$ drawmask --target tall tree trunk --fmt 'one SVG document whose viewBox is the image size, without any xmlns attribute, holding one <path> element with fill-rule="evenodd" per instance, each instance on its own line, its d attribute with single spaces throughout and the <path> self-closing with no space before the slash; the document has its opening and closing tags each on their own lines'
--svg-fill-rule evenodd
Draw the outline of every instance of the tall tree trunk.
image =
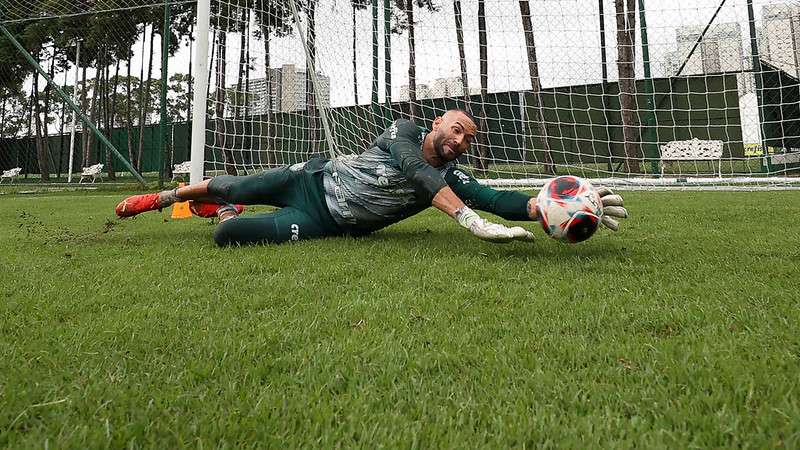
<svg viewBox="0 0 800 450">
<path fill-rule="evenodd" d="M 34 121 L 35 119 L 35 138 L 37 157 L 41 179 L 42 182 L 49 181 L 49 159 L 46 153 L 46 148 L 43 139 L 42 133 L 41 110 L 39 102 L 39 78 L 38 74 L 34 74 L 33 79 Z"/>
<path fill-rule="evenodd" d="M 541 93 L 541 82 L 539 74 L 538 61 L 536 53 L 536 48 L 529 4 L 528 0 L 520 0 L 519 4 L 526 43 L 529 72 L 532 94 L 535 104 L 533 105 L 535 118 L 538 127 L 540 139 L 544 150 L 544 160 L 545 170 L 550 174 L 555 175 L 555 166 L 552 157 L 544 115 L 542 98 Z"/>
<path fill-rule="evenodd" d="M 408 24 L 409 64 L 408 74 L 409 78 L 409 92 L 410 118 L 412 121 L 419 117 L 419 112 L 417 102 L 416 80 L 415 45 L 414 5 L 413 0 L 406 0 L 406 13 Z"/>
<path fill-rule="evenodd" d="M 242 127 L 246 127 L 248 123 L 253 124 L 248 119 L 252 112 L 250 102 L 251 97 L 250 94 L 251 85 L 250 80 L 251 44 L 251 36 L 249 28 L 250 22 L 250 9 L 246 9 L 246 18 L 243 32 L 247 33 L 246 40 L 245 70 L 244 97 L 244 115 L 245 123 Z M 255 147 L 252 136 L 255 131 L 251 125 L 250 129 L 245 131 L 247 138 L 246 143 L 243 138 L 243 150 L 248 150 L 242 153 L 248 156 L 250 164 L 256 164 L 255 158 L 257 158 L 257 164 L 259 167 L 263 166 L 261 159 L 261 153 L 258 151 L 253 151 Z"/>
<path fill-rule="evenodd" d="M 132 62 L 132 55 L 127 61 L 126 97 L 125 123 L 127 132 L 127 144 L 129 160 L 130 164 L 138 169 L 133 145 L 132 102 L 132 90 L 131 86 L 132 78 L 131 68 Z"/>
<path fill-rule="evenodd" d="M 143 101 L 141 106 L 139 128 L 140 126 L 138 153 L 138 167 L 140 171 L 142 167 L 145 139 L 145 130 L 148 114 L 149 116 L 150 90 L 150 80 L 152 75 L 153 55 L 153 46 L 155 31 L 155 25 L 151 26 L 150 40 L 147 76 L 142 85 Z"/>
<path fill-rule="evenodd" d="M 95 75 L 93 86 L 90 110 L 90 121 L 92 124 L 96 124 L 99 105 L 99 84 L 100 70 L 98 69 Z M 84 149 L 84 160 L 85 166 L 89 166 L 95 164 L 95 154 L 94 149 L 95 137 L 93 131 L 86 129 L 88 137 L 86 141 L 86 146 Z"/>
<path fill-rule="evenodd" d="M 59 158 L 57 170 L 57 177 L 60 178 L 63 167 L 63 162 L 65 151 L 65 142 L 64 135 L 65 137 L 66 109 L 66 102 L 61 101 L 62 110 L 61 111 L 59 129 L 59 139 L 60 143 L 59 148 Z M 68 70 L 64 69 L 64 81 L 63 88 L 64 92 L 68 92 Z M 76 81 L 76 89 L 77 87 L 77 79 Z"/>
<path fill-rule="evenodd" d="M 120 60 L 117 58 L 112 90 L 111 91 L 111 104 L 109 110 L 107 121 L 107 135 L 109 140 L 112 140 L 115 125 L 117 101 L 117 92 L 119 81 Z M 113 154 L 108 150 L 107 157 L 108 176 L 110 180 L 115 180 L 115 172 L 113 166 Z"/>
<path fill-rule="evenodd" d="M 352 20 L 353 24 L 352 31 L 352 46 L 353 50 L 352 59 L 353 76 L 354 98 L 354 105 L 357 107 L 359 103 L 358 88 L 357 65 L 357 25 L 356 10 L 355 6 L 352 6 Z"/>
<path fill-rule="evenodd" d="M 638 160 L 637 142 L 639 138 L 636 121 L 638 107 L 636 103 L 635 68 L 635 32 L 636 0 L 615 0 L 617 31 L 618 67 L 621 114 L 623 129 L 625 156 L 625 168 L 628 173 L 640 172 L 639 163 L 634 164 L 634 160 Z"/>
<path fill-rule="evenodd" d="M 105 50 L 101 48 L 98 58 L 96 82 L 97 84 L 97 89 L 98 117 L 96 122 L 94 122 L 100 133 L 104 133 L 105 123 L 105 117 L 107 108 L 106 101 L 106 55 L 107 57 Z M 105 166 L 105 160 L 104 153 L 105 147 L 102 145 L 98 145 L 96 162 L 102 162 Z"/>
<path fill-rule="evenodd" d="M 6 122 L 6 114 L 7 102 L 8 98 L 5 94 L 3 97 L 2 111 L 0 114 L 0 138 L 4 138 L 5 136 Z"/>
<path fill-rule="evenodd" d="M 237 75 L 236 88 L 232 99 L 234 115 L 233 128 L 233 142 L 234 146 L 239 152 L 242 164 L 247 164 L 245 157 L 245 137 L 244 124 L 242 120 L 243 113 L 246 106 L 246 101 L 242 98 L 244 78 L 247 65 L 249 65 L 246 46 L 246 36 L 247 28 L 244 17 L 247 15 L 243 9 L 239 11 L 241 21 L 239 24 L 240 28 L 239 33 L 239 63 L 237 69 Z"/>
<path fill-rule="evenodd" d="M 28 133 L 27 137 L 29 142 L 33 140 L 35 144 L 35 135 L 34 128 L 35 124 L 34 115 L 34 107 L 35 101 L 34 88 L 32 85 L 30 98 L 28 104 Z M 24 157 L 23 170 L 26 179 L 31 170 L 31 165 L 32 157 L 30 147 L 29 145 L 25 155 Z"/>
<path fill-rule="evenodd" d="M 193 118 L 192 113 L 193 115 L 193 91 L 194 87 L 192 58 L 193 56 L 193 39 L 189 39 L 189 64 L 188 75 L 187 112 L 187 126 L 191 123 Z M 191 152 L 191 133 L 186 133 L 186 147 L 188 151 L 187 159 L 190 158 Z M 190 25 L 189 36 L 193 36 L 194 26 L 194 21 Z"/>
<path fill-rule="evenodd" d="M 246 51 L 246 27 L 243 20 L 238 25 L 242 27 L 239 31 L 239 63 L 237 67 L 237 73 L 236 88 L 232 99 L 234 116 L 234 123 L 233 133 L 235 137 L 241 137 L 245 134 L 241 128 L 241 120 L 243 108 L 241 95 L 243 91 L 243 87 L 245 68 L 248 63 L 246 60 L 247 56 Z M 244 15 L 244 11 L 239 11 L 240 14 Z M 242 141 L 238 143 L 242 146 Z"/>
<path fill-rule="evenodd" d="M 275 147 L 275 129 L 274 125 L 275 117 L 273 110 L 277 108 L 279 99 L 276 98 L 274 103 L 272 96 L 274 86 L 274 82 L 272 78 L 270 46 L 270 30 L 266 26 L 263 32 L 263 40 L 265 59 L 265 79 L 267 95 L 267 99 L 266 124 L 267 122 L 266 137 L 264 140 L 264 147 L 267 153 L 267 163 L 269 167 L 277 164 L 277 151 Z M 261 135 L 263 138 L 264 134 L 262 129 Z"/>
<path fill-rule="evenodd" d="M 478 26 L 479 48 L 480 80 L 480 103 L 479 132 L 477 138 L 477 146 L 478 154 L 474 161 L 474 167 L 480 171 L 485 171 L 488 167 L 488 133 L 489 135 L 488 123 L 486 119 L 485 104 L 487 100 L 488 90 L 488 57 L 487 34 L 485 7 L 485 0 L 478 0 Z"/>
<path fill-rule="evenodd" d="M 86 78 L 87 72 L 87 68 L 85 65 L 82 69 L 80 86 L 81 88 L 81 111 L 86 111 L 89 109 L 88 88 L 88 84 Z M 76 167 L 81 167 L 88 166 L 86 156 L 86 150 L 88 143 L 88 138 L 90 131 L 82 122 L 80 122 L 82 131 L 81 132 L 80 152 L 81 158 L 80 164 Z"/>
<path fill-rule="evenodd" d="M 316 4 L 317 0 L 309 0 L 307 14 L 308 21 L 307 40 L 309 51 L 309 58 L 306 67 L 306 100 L 309 126 L 308 127 L 308 137 L 311 144 L 311 150 L 312 154 L 318 154 L 320 151 L 320 146 L 318 130 L 318 125 L 316 105 L 315 92 L 312 80 L 312 76 L 316 75 L 312 69 L 316 67 L 316 41 L 315 18 Z"/>
<path fill-rule="evenodd" d="M 459 57 L 464 103 L 464 108 L 471 113 L 468 76 L 465 50 L 461 4 L 461 0 L 454 0 L 453 4 L 455 20 L 456 36 Z"/>
<path fill-rule="evenodd" d="M 251 43 L 251 38 L 249 29 L 250 19 L 250 9 L 246 9 L 246 21 L 245 21 L 243 33 L 246 33 L 246 49 L 245 62 L 246 64 L 244 68 L 245 72 L 244 95 L 244 118 L 247 119 L 251 112 L 250 103 L 250 73 L 251 51 L 250 47 Z"/>
<path fill-rule="evenodd" d="M 43 126 L 43 143 L 45 154 L 48 160 L 48 171 L 52 168 L 49 163 L 56 164 L 52 159 L 52 155 L 50 147 L 49 136 L 49 120 L 52 94 L 51 96 L 52 88 L 51 83 L 48 83 L 45 88 L 44 95 L 44 108 L 43 115 L 44 119 Z M 55 75 L 55 65 L 57 49 L 54 47 L 51 58 L 48 73 L 50 79 L 54 81 Z M 49 178 L 49 172 L 48 174 L 48 180 Z"/>
<path fill-rule="evenodd" d="M 217 33 L 216 78 L 215 107 L 215 128 L 214 132 L 216 149 L 223 149 L 223 157 L 226 173 L 230 175 L 237 175 L 237 171 L 233 154 L 226 141 L 227 135 L 225 132 L 224 120 L 226 93 L 226 32 L 222 31 Z"/>
<path fill-rule="evenodd" d="M 354 136 L 356 140 L 356 144 L 357 148 L 362 148 L 366 146 L 368 142 L 364 135 L 369 125 L 365 126 L 365 121 L 362 116 L 362 112 L 359 106 L 358 78 L 357 61 L 357 11 L 355 6 L 351 2 L 352 10 L 352 47 L 353 51 L 352 58 L 353 83 L 354 91 L 354 102 L 355 124 Z M 389 99 L 386 99 L 387 106 L 391 107 Z"/>
</svg>

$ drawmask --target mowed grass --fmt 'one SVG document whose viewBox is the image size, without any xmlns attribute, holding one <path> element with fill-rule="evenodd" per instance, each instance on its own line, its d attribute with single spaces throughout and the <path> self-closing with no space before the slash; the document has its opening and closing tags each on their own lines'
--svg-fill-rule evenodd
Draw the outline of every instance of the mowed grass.
<svg viewBox="0 0 800 450">
<path fill-rule="evenodd" d="M 328 239 L 285 245 L 219 249 L 211 239 L 213 225 L 198 218 L 171 222 L 167 211 L 118 222 L 112 209 L 124 193 L 0 197 L 0 448 L 236 447 L 315 448 L 800 448 L 800 271 L 800 192 L 698 192 L 624 193 L 631 215 L 617 235 L 605 230 L 581 245 L 564 245 L 546 238 L 536 223 L 537 243 L 497 245 L 481 242 L 432 209 L 369 237 Z"/>
</svg>

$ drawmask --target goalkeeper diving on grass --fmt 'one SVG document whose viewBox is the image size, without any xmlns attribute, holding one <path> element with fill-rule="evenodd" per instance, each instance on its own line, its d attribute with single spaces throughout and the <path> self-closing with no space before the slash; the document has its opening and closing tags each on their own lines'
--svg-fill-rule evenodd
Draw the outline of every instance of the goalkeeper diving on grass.
<svg viewBox="0 0 800 450">
<path fill-rule="evenodd" d="M 410 120 L 398 119 L 372 142 L 369 148 L 355 158 L 330 159 L 313 158 L 306 162 L 274 168 L 253 175 L 241 176 L 222 175 L 198 183 L 161 192 L 128 197 L 116 206 L 116 215 L 124 218 L 148 211 L 161 209 L 180 201 L 189 201 L 192 212 L 201 217 L 219 217 L 219 223 L 214 233 L 214 240 L 220 246 L 283 242 L 326 237 L 366 235 L 418 213 L 431 206 L 440 210 L 478 238 L 492 242 L 533 241 L 533 234 L 520 226 L 508 226 L 490 221 L 478 215 L 474 209 L 490 213 L 510 221 L 537 220 L 536 199 L 521 192 L 496 190 L 478 183 L 471 175 L 456 164 L 457 158 L 468 151 L 477 133 L 476 121 L 467 111 L 450 110 L 434 120 L 430 131 L 418 127 Z M 602 222 L 615 232 L 618 228 L 618 218 L 627 217 L 622 198 L 605 188 L 599 188 L 604 211 Z M 243 216 L 244 205 L 260 204 L 278 207 L 276 212 Z"/>
</svg>

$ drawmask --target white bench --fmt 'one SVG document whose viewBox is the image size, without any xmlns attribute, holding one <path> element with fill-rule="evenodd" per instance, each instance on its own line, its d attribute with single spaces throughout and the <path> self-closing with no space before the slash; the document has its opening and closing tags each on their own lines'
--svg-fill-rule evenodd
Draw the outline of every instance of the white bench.
<svg viewBox="0 0 800 450">
<path fill-rule="evenodd" d="M 173 165 L 173 173 L 171 181 L 175 181 L 176 177 L 181 177 L 182 180 L 184 175 L 190 175 L 191 164 L 190 160 L 185 162 Z"/>
<path fill-rule="evenodd" d="M 85 178 L 91 178 L 91 182 L 94 183 L 98 178 L 102 183 L 103 172 L 102 172 L 104 164 L 99 163 L 88 167 L 84 167 L 82 170 L 81 177 L 78 184 L 82 183 Z"/>
<path fill-rule="evenodd" d="M 18 176 L 20 175 L 22 169 L 18 167 L 16 168 L 15 168 L 3 171 L 1 175 L 0 176 L 0 182 L 1 184 L 3 180 L 8 179 L 10 180 L 10 183 L 13 183 L 14 179 Z"/>
<path fill-rule="evenodd" d="M 717 173 L 720 178 L 722 177 L 721 169 L 723 146 L 723 142 L 719 140 L 702 140 L 694 138 L 690 140 L 678 141 L 672 141 L 660 147 L 661 151 L 661 175 L 663 178 L 665 167 L 667 162 L 678 161 L 699 161 L 703 160 L 712 161 L 718 161 L 718 168 Z"/>
</svg>

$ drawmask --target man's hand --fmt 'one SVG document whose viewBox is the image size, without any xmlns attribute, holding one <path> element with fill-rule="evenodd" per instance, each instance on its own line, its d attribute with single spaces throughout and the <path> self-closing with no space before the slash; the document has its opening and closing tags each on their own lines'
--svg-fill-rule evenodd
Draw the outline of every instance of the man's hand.
<svg viewBox="0 0 800 450">
<path fill-rule="evenodd" d="M 497 224 L 481 218 L 476 212 L 465 206 L 456 211 L 456 218 L 461 226 L 468 229 L 470 232 L 479 238 L 490 242 L 499 243 L 506 243 L 513 240 L 534 241 L 534 235 L 523 228 L 518 226 L 512 227 L 507 227 L 501 224 Z"/>
<path fill-rule="evenodd" d="M 603 209 L 602 223 L 607 227 L 613 231 L 617 231 L 619 228 L 619 223 L 617 219 L 628 218 L 628 213 L 623 204 L 623 199 L 620 195 L 614 194 L 608 187 L 596 187 L 597 191 L 601 198 Z"/>
</svg>

